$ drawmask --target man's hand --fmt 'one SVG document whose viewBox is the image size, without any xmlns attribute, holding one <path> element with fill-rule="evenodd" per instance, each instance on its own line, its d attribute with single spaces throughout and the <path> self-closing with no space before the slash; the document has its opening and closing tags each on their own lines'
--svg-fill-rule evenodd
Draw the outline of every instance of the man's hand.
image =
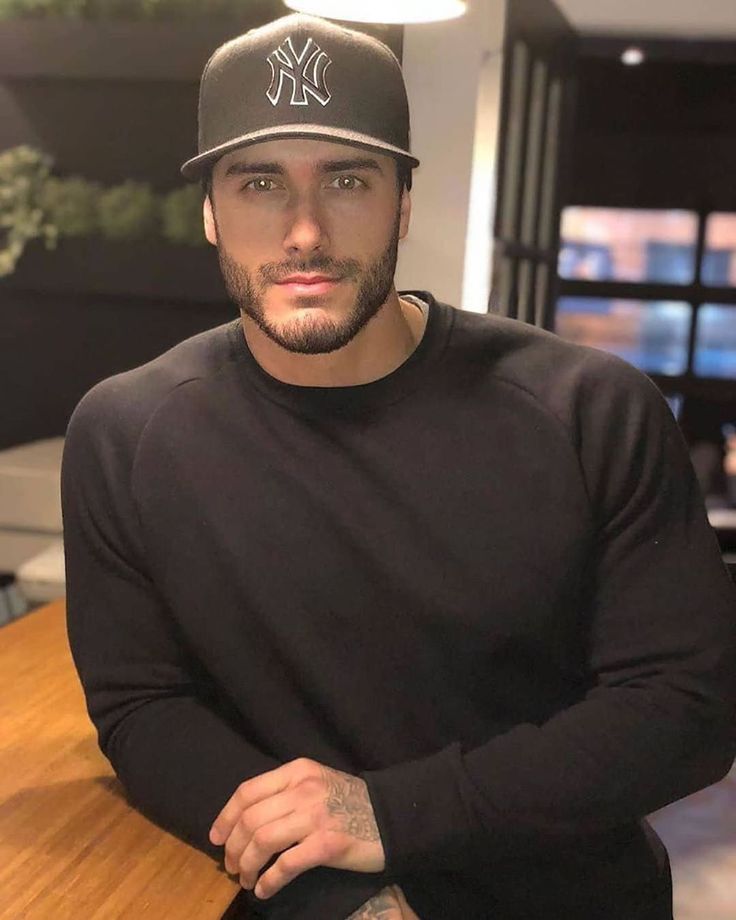
<svg viewBox="0 0 736 920">
<path fill-rule="evenodd" d="M 346 920 L 420 920 L 403 897 L 403 893 L 399 886 L 393 885 L 384 889 L 364 904 L 355 912 Z"/>
<path fill-rule="evenodd" d="M 242 887 L 250 890 L 255 884 L 254 894 L 261 899 L 269 898 L 299 875 L 311 868 L 321 866 L 369 873 L 384 871 L 385 856 L 365 781 L 307 758 L 299 758 L 240 784 L 210 828 L 209 840 L 216 845 L 225 844 L 225 869 L 232 874 L 239 873 Z M 258 873 L 273 855 L 281 855 L 256 884 Z"/>
</svg>

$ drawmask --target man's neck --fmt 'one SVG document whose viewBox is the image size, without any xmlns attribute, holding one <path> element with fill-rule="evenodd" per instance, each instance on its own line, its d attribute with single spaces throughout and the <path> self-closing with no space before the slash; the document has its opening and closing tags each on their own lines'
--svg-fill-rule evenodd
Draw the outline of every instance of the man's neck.
<svg viewBox="0 0 736 920">
<path fill-rule="evenodd" d="M 406 299 L 399 298 L 400 305 L 406 322 L 410 329 L 413 341 L 413 345 L 407 357 L 407 359 L 416 347 L 417 347 L 423 336 L 426 325 L 427 318 L 423 310 L 415 303 Z"/>
</svg>

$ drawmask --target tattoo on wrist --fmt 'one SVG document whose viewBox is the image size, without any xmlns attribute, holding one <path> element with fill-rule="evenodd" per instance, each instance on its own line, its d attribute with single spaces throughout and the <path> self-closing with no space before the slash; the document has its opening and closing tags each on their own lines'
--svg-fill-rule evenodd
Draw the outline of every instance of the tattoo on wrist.
<svg viewBox="0 0 736 920">
<path fill-rule="evenodd" d="M 389 920 L 389 918 L 396 916 L 396 911 L 398 907 L 395 897 L 391 894 L 389 890 L 384 890 L 373 897 L 355 912 L 351 914 L 348 920 Z"/>
<path fill-rule="evenodd" d="M 379 832 L 365 781 L 346 773 L 340 773 L 337 778 L 332 771 L 326 771 L 327 784 L 329 790 L 326 806 L 330 814 L 341 818 L 344 832 L 358 839 L 373 842 L 380 840 Z"/>
</svg>

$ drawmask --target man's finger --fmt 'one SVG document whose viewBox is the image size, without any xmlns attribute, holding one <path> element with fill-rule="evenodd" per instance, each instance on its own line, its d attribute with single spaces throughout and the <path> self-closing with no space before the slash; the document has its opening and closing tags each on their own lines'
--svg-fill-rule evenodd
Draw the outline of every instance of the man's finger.
<svg viewBox="0 0 736 920">
<path fill-rule="evenodd" d="M 257 829 L 287 816 L 296 810 L 297 799 L 293 790 L 288 789 L 283 792 L 259 802 L 240 814 L 224 844 L 225 850 L 225 867 L 231 874 L 239 871 L 238 867 L 242 853 L 250 842 L 254 833 Z"/>
<path fill-rule="evenodd" d="M 246 888 L 253 888 L 256 883 L 259 873 L 275 854 L 279 854 L 300 843 L 309 837 L 312 830 L 308 814 L 294 812 L 273 822 L 259 827 L 254 833 L 240 856 L 239 867 L 241 885 Z"/>
<path fill-rule="evenodd" d="M 293 772 L 292 762 L 245 781 L 238 787 L 217 816 L 210 829 L 209 840 L 216 845 L 220 845 L 227 840 L 241 814 L 251 806 L 286 789 Z"/>
<path fill-rule="evenodd" d="M 268 871 L 261 876 L 253 893 L 258 897 L 264 899 L 272 896 L 299 875 L 312 868 L 325 864 L 333 855 L 326 845 L 328 838 L 323 834 L 316 833 L 310 835 L 301 843 L 286 850 Z"/>
</svg>

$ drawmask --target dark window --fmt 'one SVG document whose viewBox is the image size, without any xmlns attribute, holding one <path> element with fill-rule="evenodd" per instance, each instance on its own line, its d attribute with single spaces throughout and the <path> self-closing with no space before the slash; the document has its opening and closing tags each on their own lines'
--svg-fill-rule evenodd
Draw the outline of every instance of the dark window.
<svg viewBox="0 0 736 920">
<path fill-rule="evenodd" d="M 648 374 L 678 380 L 736 381 L 736 214 L 724 213 L 697 214 L 689 211 L 583 207 L 568 207 L 562 212 L 561 245 L 558 269 L 561 295 L 557 302 L 554 330 L 564 338 L 615 353 Z"/>
</svg>

